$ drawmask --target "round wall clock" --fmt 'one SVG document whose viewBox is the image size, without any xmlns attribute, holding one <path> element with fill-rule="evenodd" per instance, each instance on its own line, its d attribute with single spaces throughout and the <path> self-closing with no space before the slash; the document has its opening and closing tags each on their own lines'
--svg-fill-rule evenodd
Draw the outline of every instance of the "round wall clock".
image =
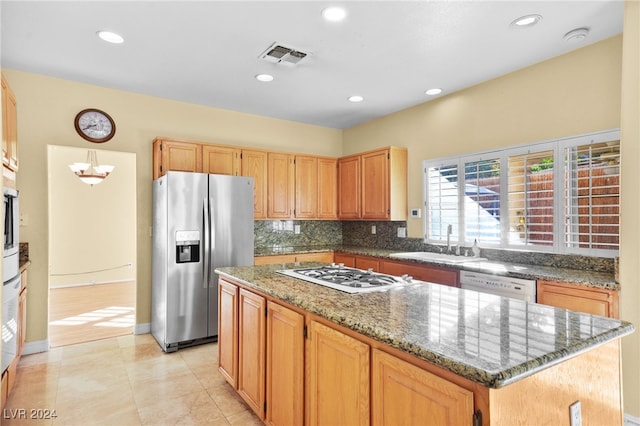
<svg viewBox="0 0 640 426">
<path fill-rule="evenodd" d="M 77 114 L 74 121 L 75 128 L 79 135 L 90 142 L 101 143 L 108 141 L 114 136 L 116 128 L 114 121 L 108 114 L 100 110 L 91 108 L 89 109 L 84 109 Z"/>
</svg>

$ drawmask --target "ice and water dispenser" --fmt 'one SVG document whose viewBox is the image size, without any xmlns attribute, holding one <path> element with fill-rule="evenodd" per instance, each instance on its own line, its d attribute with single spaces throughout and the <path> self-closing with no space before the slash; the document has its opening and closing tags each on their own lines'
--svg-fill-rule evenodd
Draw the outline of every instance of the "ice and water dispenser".
<svg viewBox="0 0 640 426">
<path fill-rule="evenodd" d="M 176 231 L 176 263 L 198 263 L 200 260 L 200 248 L 201 242 L 200 231 Z"/>
</svg>

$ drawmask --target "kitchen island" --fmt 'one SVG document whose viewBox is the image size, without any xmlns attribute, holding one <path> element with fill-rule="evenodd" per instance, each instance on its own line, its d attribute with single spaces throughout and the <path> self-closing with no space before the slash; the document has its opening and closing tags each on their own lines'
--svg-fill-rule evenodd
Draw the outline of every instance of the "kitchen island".
<svg viewBox="0 0 640 426">
<path fill-rule="evenodd" d="M 252 267 L 220 268 L 219 369 L 262 419 L 275 425 L 286 412 L 303 417 L 306 425 L 326 422 L 390 424 L 401 422 L 448 424 L 569 424 L 569 406 L 579 400 L 584 424 L 622 424 L 620 360 L 620 337 L 632 333 L 635 327 L 625 322 L 446 286 L 424 283 L 376 293 L 349 294 L 278 274 L 276 270 L 295 265 L 268 265 Z M 301 417 L 281 420 L 302 424 Z M 284 313 L 296 321 L 284 321 Z M 293 389 L 288 397 L 282 389 Z"/>
</svg>

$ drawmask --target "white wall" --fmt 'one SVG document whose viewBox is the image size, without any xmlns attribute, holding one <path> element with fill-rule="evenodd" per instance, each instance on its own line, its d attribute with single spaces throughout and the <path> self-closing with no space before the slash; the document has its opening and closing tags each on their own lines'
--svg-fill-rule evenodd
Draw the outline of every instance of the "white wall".
<svg viewBox="0 0 640 426">
<path fill-rule="evenodd" d="M 84 183 L 69 169 L 68 165 L 77 162 L 85 162 L 88 149 L 48 145 L 49 221 L 49 244 L 50 288 L 87 283 L 98 283 L 135 280 L 136 252 L 136 203 L 135 168 L 136 155 L 132 153 L 96 150 L 99 164 L 108 164 L 116 166 L 113 171 L 102 183 L 91 186 Z"/>
</svg>

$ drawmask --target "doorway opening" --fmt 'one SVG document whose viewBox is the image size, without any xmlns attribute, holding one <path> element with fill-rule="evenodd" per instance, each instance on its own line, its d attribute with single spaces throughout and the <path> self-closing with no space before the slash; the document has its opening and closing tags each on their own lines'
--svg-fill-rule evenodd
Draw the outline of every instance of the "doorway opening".
<svg viewBox="0 0 640 426">
<path fill-rule="evenodd" d="M 132 334 L 135 325 L 136 293 L 136 155 L 132 153 L 100 150 L 95 150 L 99 165 L 114 165 L 113 171 L 102 181 L 92 185 L 82 182 L 68 166 L 86 161 L 88 149 L 48 145 L 49 259 L 49 343 L 51 348 L 124 335 Z"/>
</svg>

